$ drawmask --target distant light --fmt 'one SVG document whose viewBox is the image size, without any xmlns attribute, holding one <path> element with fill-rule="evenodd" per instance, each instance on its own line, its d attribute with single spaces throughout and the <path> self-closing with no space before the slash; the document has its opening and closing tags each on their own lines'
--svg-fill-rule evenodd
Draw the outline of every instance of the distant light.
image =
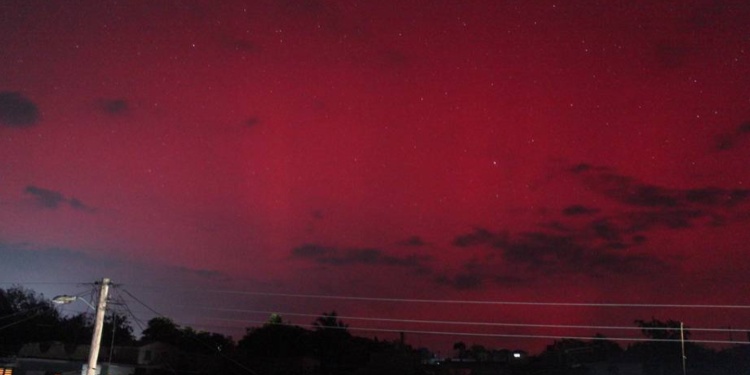
<svg viewBox="0 0 750 375">
<path fill-rule="evenodd" d="M 521 353 L 513 353 L 513 357 L 516 358 L 521 358 Z"/>
</svg>

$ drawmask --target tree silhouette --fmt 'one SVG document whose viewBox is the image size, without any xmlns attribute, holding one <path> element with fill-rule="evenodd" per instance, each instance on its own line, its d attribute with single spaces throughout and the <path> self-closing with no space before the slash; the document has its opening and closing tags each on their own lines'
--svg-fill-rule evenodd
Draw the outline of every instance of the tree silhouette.
<svg viewBox="0 0 750 375">
<path fill-rule="evenodd" d="M 324 313 L 313 322 L 313 325 L 316 331 L 325 330 L 337 330 L 347 332 L 348 326 L 338 319 L 338 315 L 334 310 L 330 313 Z"/>
<path fill-rule="evenodd" d="M 453 344 L 453 349 L 458 351 L 458 353 L 459 359 L 463 360 L 465 356 L 466 352 L 466 345 L 464 342 L 460 341 Z"/>
<path fill-rule="evenodd" d="M 91 319 L 87 313 L 81 313 L 75 315 L 63 318 L 60 321 L 57 328 L 58 334 L 57 333 L 58 339 L 66 344 L 66 346 L 74 347 L 76 345 L 83 345 L 90 344 L 93 331 L 93 325 Z"/>
<path fill-rule="evenodd" d="M 641 329 L 642 334 L 649 339 L 664 340 L 680 340 L 683 334 L 686 341 L 689 338 L 690 332 L 681 328 L 683 327 L 679 321 L 669 320 L 663 322 L 653 318 L 649 321 L 637 320 L 635 322 Z"/>
<path fill-rule="evenodd" d="M 13 287 L 6 290 L 0 288 L 0 329 L 3 346 L 0 350 L 6 353 L 15 353 L 24 343 L 50 341 L 56 339 L 58 333 L 56 329 L 60 320 L 59 314 L 50 301 L 33 291 L 20 287 Z"/>
<path fill-rule="evenodd" d="M 641 328 L 642 333 L 649 341 L 632 345 L 629 351 L 633 353 L 642 360 L 645 374 L 678 374 L 682 372 L 683 358 L 681 340 L 682 334 L 686 340 L 690 336 L 689 332 L 681 328 L 681 323 L 674 320 L 661 321 L 653 318 L 649 321 L 639 320 L 635 321 L 636 325 Z"/>
<path fill-rule="evenodd" d="M 108 346 L 112 344 L 114 337 L 114 344 L 117 346 L 127 346 L 135 344 L 136 340 L 133 334 L 133 330 L 127 317 L 123 315 L 115 313 L 111 313 L 105 317 L 102 333 L 102 344 Z"/>
<path fill-rule="evenodd" d="M 352 351 L 352 337 L 348 331 L 348 326 L 339 319 L 336 311 L 329 313 L 324 313 L 313 322 L 314 331 L 311 336 L 312 342 L 315 349 L 315 353 L 321 361 L 321 369 L 325 372 L 329 373 L 341 371 L 347 364 L 346 362 L 354 357 Z"/>
<path fill-rule="evenodd" d="M 147 328 L 143 330 L 143 334 L 141 339 L 141 343 L 162 342 L 177 346 L 179 342 L 182 334 L 179 326 L 170 319 L 165 317 L 156 317 L 148 321 Z"/>
<path fill-rule="evenodd" d="M 246 333 L 238 343 L 238 349 L 246 356 L 252 358 L 271 358 L 298 357 L 312 353 L 309 332 L 300 327 L 279 323 L 266 323 L 262 327 L 254 328 L 247 328 Z"/>
</svg>

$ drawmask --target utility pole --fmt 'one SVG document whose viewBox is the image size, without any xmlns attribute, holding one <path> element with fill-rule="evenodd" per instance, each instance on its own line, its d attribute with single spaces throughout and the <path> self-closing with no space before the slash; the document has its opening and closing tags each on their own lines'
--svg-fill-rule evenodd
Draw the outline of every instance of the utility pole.
<svg viewBox="0 0 750 375">
<path fill-rule="evenodd" d="M 87 370 L 86 375 L 96 375 L 96 367 L 100 346 L 107 300 L 110 282 L 109 278 L 102 278 L 99 295 L 99 300 L 96 311 L 96 317 L 94 329 L 94 333 L 92 337 Z"/>
</svg>

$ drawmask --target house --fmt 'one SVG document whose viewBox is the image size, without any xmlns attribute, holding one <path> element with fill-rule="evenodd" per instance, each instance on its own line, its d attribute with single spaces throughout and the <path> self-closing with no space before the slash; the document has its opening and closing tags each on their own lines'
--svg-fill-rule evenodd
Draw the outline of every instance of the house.
<svg viewBox="0 0 750 375">
<path fill-rule="evenodd" d="M 12 364 L 4 365 L 2 375 L 37 375 L 58 374 L 62 375 L 73 374 L 82 374 L 87 366 L 90 345 L 71 345 L 59 342 L 44 342 L 42 343 L 30 343 L 22 346 Z M 138 348 L 122 347 L 107 348 L 103 347 L 100 352 L 97 374 L 106 375 L 133 375 L 137 372 L 135 362 Z"/>
</svg>

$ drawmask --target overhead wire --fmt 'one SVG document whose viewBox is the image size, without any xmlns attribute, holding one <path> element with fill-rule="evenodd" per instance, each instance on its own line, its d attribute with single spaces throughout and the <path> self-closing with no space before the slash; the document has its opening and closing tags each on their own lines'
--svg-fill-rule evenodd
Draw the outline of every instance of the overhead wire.
<svg viewBox="0 0 750 375">
<path fill-rule="evenodd" d="M 312 294 L 260 292 L 218 289 L 190 289 L 190 291 L 205 294 L 229 294 L 274 297 L 326 299 L 385 302 L 410 303 L 463 304 L 485 305 L 571 307 L 640 308 L 673 308 L 696 309 L 750 309 L 750 305 L 726 304 L 665 304 L 631 303 L 598 303 L 564 302 L 467 300 L 394 298 Z M 487 326 L 529 328 L 575 329 L 608 330 L 629 330 L 654 331 L 675 329 L 670 327 L 650 327 L 595 325 L 533 324 L 529 323 L 471 322 L 436 320 L 404 319 L 370 317 L 342 316 L 343 319 L 368 321 L 395 322 L 414 324 L 444 324 L 474 326 Z M 746 332 L 746 329 L 690 327 L 691 332 L 721 333 L 725 332 Z M 264 314 L 277 313 L 269 310 L 254 310 L 209 308 L 192 305 L 192 308 L 229 312 L 264 313 Z M 733 340 L 694 340 L 694 342 L 729 344 L 738 342 Z M 454 332 L 410 330 L 414 333 L 454 334 L 463 334 Z M 316 314 L 293 313 L 279 313 L 286 316 L 300 316 L 305 317 L 320 316 Z M 557 335 L 531 335 L 536 338 L 564 338 Z M 405 332 L 409 330 L 395 329 L 382 329 L 386 332 Z M 631 338 L 628 340 L 645 340 L 642 338 Z M 250 323 L 253 321 L 229 320 Z M 580 336 L 564 336 L 574 338 Z M 482 335 L 473 333 L 471 335 Z M 141 285 L 140 287 L 149 288 Z"/>
<path fill-rule="evenodd" d="M 580 329 L 605 330 L 647 330 L 651 331 L 668 330 L 674 330 L 674 328 L 668 327 L 655 327 L 617 326 L 579 325 L 549 324 L 519 323 L 487 322 L 457 321 L 447 320 L 400 319 L 392 318 L 367 317 L 348 316 L 337 316 L 341 319 L 406 323 L 450 325 L 483 326 L 508 327 L 541 328 Z M 236 312 L 258 314 L 278 314 L 282 316 L 311 317 L 319 317 L 321 314 L 298 313 L 263 310 L 252 310 L 240 309 L 218 308 L 183 305 L 177 305 L 181 307 L 201 309 L 205 310 L 227 312 Z M 702 332 L 748 332 L 750 329 L 714 328 L 698 328 L 690 327 L 689 331 Z"/>
<path fill-rule="evenodd" d="M 190 290 L 203 293 L 231 294 L 244 295 L 278 297 L 323 299 L 331 299 L 361 301 L 412 303 L 492 305 L 568 307 L 601 307 L 624 308 L 669 308 L 702 309 L 750 309 L 750 305 L 718 304 L 666 304 L 644 303 L 621 303 L 573 302 L 518 301 L 483 300 L 426 299 L 406 298 L 371 297 L 335 295 L 258 292 L 233 290 L 211 289 L 190 289 Z"/>
<path fill-rule="evenodd" d="M 41 311 L 36 311 L 31 315 L 23 319 L 7 324 L 3 326 L 0 326 L 0 331 L 24 322 L 28 321 L 41 315 Z M 39 310 L 41 308 L 35 308 L 37 309 L 32 309 L 31 311 L 35 310 Z"/>
<path fill-rule="evenodd" d="M 518 306 L 581 307 L 630 308 L 673 308 L 706 309 L 750 309 L 749 305 L 725 304 L 672 304 L 557 302 L 484 300 L 421 299 L 407 298 L 367 297 L 360 296 L 262 292 L 216 289 L 188 289 L 196 292 L 205 293 L 294 298 L 329 299 L 363 301 L 409 303 L 458 304 Z M 439 320 L 383 318 L 379 317 L 341 316 L 342 319 L 365 321 L 376 321 L 394 323 L 421 324 L 434 324 L 528 328 L 574 329 L 609 330 L 639 330 L 648 331 L 674 329 L 667 327 L 644 327 L 597 325 L 575 325 L 553 324 L 486 322 L 478 322 Z M 619 341 L 662 341 L 658 339 L 648 338 L 568 336 L 564 335 L 538 335 L 462 332 L 454 332 L 433 330 L 398 329 L 384 328 L 350 327 L 351 330 L 360 331 L 403 333 L 495 337 L 548 339 L 605 339 Z M 189 306 L 193 308 L 214 311 L 271 314 L 270 310 L 254 310 L 204 307 L 200 306 Z M 690 332 L 746 332 L 746 329 L 691 327 Z M 124 293 L 157 316 L 165 317 L 124 288 Z M 730 344 L 744 343 L 732 340 L 698 340 L 693 339 L 685 341 L 699 343 Z M 208 317 L 214 320 L 237 322 L 242 322 L 247 324 L 268 322 Z M 143 330 L 143 324 L 133 313 L 129 305 L 123 304 L 136 324 Z M 286 312 L 281 314 L 286 316 L 315 317 L 320 315 Z M 148 286 L 139 285 L 135 287 L 157 289 L 163 289 Z M 304 324 L 297 326 L 312 327 Z"/>
<path fill-rule="evenodd" d="M 509 338 L 544 339 L 569 339 L 584 340 L 607 341 L 644 342 L 667 342 L 680 343 L 681 339 L 664 339 L 644 337 L 615 337 L 593 336 L 561 335 L 544 335 L 522 334 L 487 333 L 475 332 L 438 331 L 428 330 L 397 329 L 358 327 L 347 326 L 339 328 L 333 327 L 327 327 L 324 329 L 336 329 L 357 331 L 374 332 L 400 333 L 423 334 L 474 337 Z M 707 340 L 687 339 L 683 342 L 697 343 L 720 344 L 750 344 L 748 343 L 725 340 Z M 292 324 L 295 326 L 306 328 L 319 328 L 312 324 Z M 268 321 L 241 321 L 246 323 L 263 324 L 268 324 Z M 240 321 L 242 320 L 226 319 L 219 318 L 215 320 L 226 321 Z"/>
<path fill-rule="evenodd" d="M 118 296 L 123 300 L 123 304 L 124 308 L 128 316 L 132 318 L 134 323 L 138 325 L 139 328 L 142 332 L 145 328 L 143 322 L 137 317 L 135 315 L 130 308 L 130 306 L 126 303 L 124 301 L 120 292 L 119 293 L 119 288 L 115 288 L 116 293 L 118 293 Z"/>
<path fill-rule="evenodd" d="M 201 340 L 196 337 L 190 336 L 195 340 L 205 346 L 215 351 L 221 357 L 253 375 L 258 375 L 258 373 L 243 364 L 232 358 L 226 355 L 209 344 Z M 136 297 L 126 289 L 123 289 L 124 292 L 134 300 L 158 316 L 163 318 L 167 318 Z"/>
</svg>

